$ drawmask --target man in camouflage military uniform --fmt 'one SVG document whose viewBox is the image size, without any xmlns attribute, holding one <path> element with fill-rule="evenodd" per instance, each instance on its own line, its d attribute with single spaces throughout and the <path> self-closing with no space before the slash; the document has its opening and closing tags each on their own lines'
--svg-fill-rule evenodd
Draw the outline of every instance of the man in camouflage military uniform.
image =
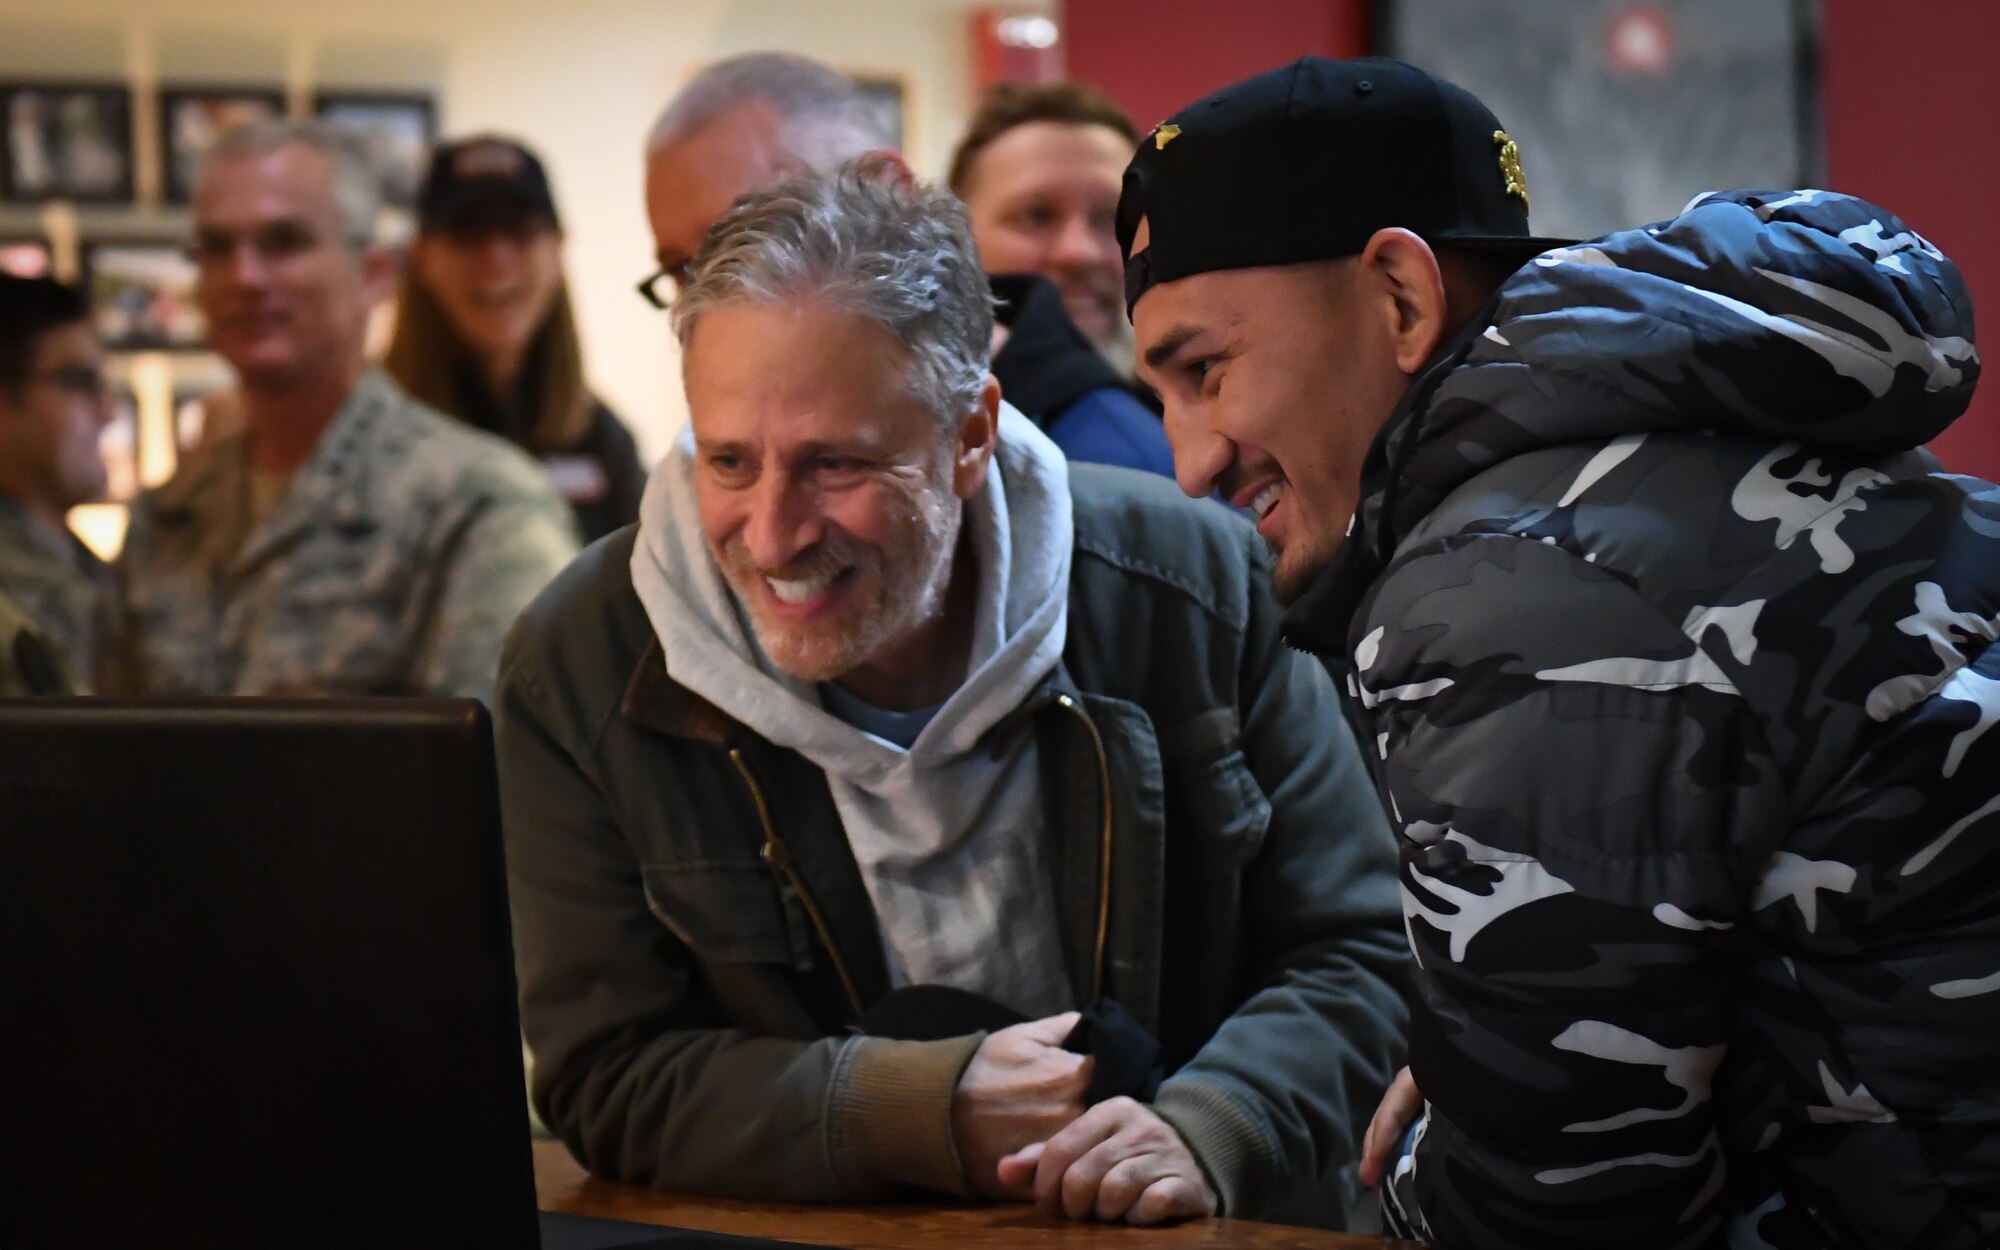
<svg viewBox="0 0 2000 1250">
<path fill-rule="evenodd" d="M 104 386 L 104 352 L 89 322 L 87 305 L 78 291 L 51 280 L 0 275 L 0 598 L 0 694 L 60 693 L 83 689 L 98 679 L 113 613 L 114 587 L 111 572 L 66 527 L 68 509 L 104 496 L 106 472 L 97 441 L 113 412 Z"/>
<path fill-rule="evenodd" d="M 137 645 L 137 676 L 153 693 L 491 695 L 502 637 L 517 613 L 576 550 L 569 514 L 534 464 L 512 446 L 420 406 L 363 361 L 366 316 L 392 285 L 392 259 L 367 243 L 378 204 L 368 172 L 339 139 L 312 123 L 279 122 L 237 129 L 217 145 L 197 182 L 194 207 L 198 290 L 216 348 L 239 373 L 246 417 L 245 431 L 190 452 L 173 480 L 138 501 L 122 562 Z"/>
<path fill-rule="evenodd" d="M 1477 100 L 1406 65 L 1308 60 L 1232 87 L 1173 116 L 1143 142 L 1128 172 L 1119 222 L 1144 372 L 1161 389 L 1183 489 L 1251 507 L 1272 547 L 1290 642 L 1334 657 L 1401 845 L 1405 921 L 1417 960 L 1410 1067 L 1371 1127 L 1369 1158 L 1395 1222 L 1443 1247 L 1977 1247 L 2000 1241 L 2000 732 L 2000 489 L 1943 472 L 1918 448 L 1964 410 L 1979 372 L 1966 285 L 1939 251 L 1885 210 L 1827 191 L 1705 193 L 1670 221 L 1567 247 L 1530 239 L 1519 150 Z"/>
</svg>

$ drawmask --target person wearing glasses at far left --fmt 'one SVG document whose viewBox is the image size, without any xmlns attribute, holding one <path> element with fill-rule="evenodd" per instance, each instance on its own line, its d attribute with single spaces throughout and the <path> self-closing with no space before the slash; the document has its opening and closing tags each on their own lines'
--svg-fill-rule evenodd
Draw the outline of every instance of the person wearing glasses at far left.
<svg viewBox="0 0 2000 1250">
<path fill-rule="evenodd" d="M 0 696 L 81 693 L 98 684 L 105 669 L 116 598 L 114 575 L 66 526 L 68 509 L 103 497 L 108 474 L 99 449 L 99 436 L 114 414 L 104 376 L 104 349 L 92 327 L 87 302 L 78 290 L 53 280 L 0 274 Z"/>
</svg>

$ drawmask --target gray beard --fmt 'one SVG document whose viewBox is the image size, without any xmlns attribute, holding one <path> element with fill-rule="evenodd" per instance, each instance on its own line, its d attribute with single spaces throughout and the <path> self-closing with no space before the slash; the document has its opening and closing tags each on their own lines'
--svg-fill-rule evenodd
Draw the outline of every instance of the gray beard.
<svg viewBox="0 0 2000 1250">
<path fill-rule="evenodd" d="M 1115 323 L 1111 331 L 1091 343 L 1097 352 L 1121 377 L 1129 382 L 1136 379 L 1135 331 L 1129 322 L 1121 317 Z"/>
</svg>

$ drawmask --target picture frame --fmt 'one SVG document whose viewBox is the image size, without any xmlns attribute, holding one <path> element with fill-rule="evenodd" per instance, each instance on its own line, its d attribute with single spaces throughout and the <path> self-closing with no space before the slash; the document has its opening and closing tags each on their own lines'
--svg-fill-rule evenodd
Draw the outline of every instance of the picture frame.
<svg viewBox="0 0 2000 1250">
<path fill-rule="evenodd" d="M 247 122 L 282 118 L 286 112 L 286 97 L 282 87 L 271 85 L 247 85 L 175 83 L 161 86 L 158 116 L 162 200 L 169 205 L 184 205 L 190 202 L 194 179 L 209 150 L 225 131 Z"/>
<path fill-rule="evenodd" d="M 1720 187 L 1824 185 L 1824 152 L 1818 105 L 1818 21 L 1816 0 L 1783 0 L 1749 6 L 1734 0 L 1549 0 L 1529 6 L 1506 0 L 1377 0 L 1373 19 L 1383 54 L 1409 61 L 1470 91 L 1491 107 L 1517 145 L 1530 199 L 1531 227 L 1540 236 L 1588 238 L 1673 217 L 1693 195 Z"/>
<path fill-rule="evenodd" d="M 195 265 L 180 242 L 158 239 L 95 239 L 86 241 L 81 248 L 83 284 L 91 299 L 93 323 L 108 351 L 159 350 L 181 352 L 201 351 L 207 346 L 207 326 L 195 297 Z"/>
<path fill-rule="evenodd" d="M 0 234 L 0 272 L 16 277 L 33 278 L 54 276 L 53 251 L 48 240 L 36 235 L 18 235 Z"/>
<path fill-rule="evenodd" d="M 413 210 L 432 146 L 437 136 L 437 106 L 434 96 L 426 93 L 337 90 L 316 91 L 313 103 L 314 117 L 358 139 L 381 180 L 383 198 L 391 208 Z"/>
<path fill-rule="evenodd" d="M 0 82 L 0 200 L 27 204 L 61 199 L 81 204 L 128 204 L 133 198 L 134 163 L 131 90 L 118 82 L 49 80 Z"/>
<path fill-rule="evenodd" d="M 857 72 L 849 75 L 868 103 L 878 114 L 885 130 L 892 136 L 896 150 L 904 151 L 909 138 L 906 108 L 908 93 L 905 81 L 901 75 L 864 72 Z"/>
</svg>

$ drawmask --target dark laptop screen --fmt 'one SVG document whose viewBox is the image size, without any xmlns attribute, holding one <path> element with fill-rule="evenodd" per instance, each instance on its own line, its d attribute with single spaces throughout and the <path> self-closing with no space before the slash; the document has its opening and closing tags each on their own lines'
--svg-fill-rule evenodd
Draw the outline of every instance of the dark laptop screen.
<svg viewBox="0 0 2000 1250">
<path fill-rule="evenodd" d="M 52 700 L 0 703 L 0 1186 L 0 1247 L 433 1245 L 533 1250 L 536 1228 L 489 723 L 476 702 L 214 701 L 184 704 Z"/>
</svg>

